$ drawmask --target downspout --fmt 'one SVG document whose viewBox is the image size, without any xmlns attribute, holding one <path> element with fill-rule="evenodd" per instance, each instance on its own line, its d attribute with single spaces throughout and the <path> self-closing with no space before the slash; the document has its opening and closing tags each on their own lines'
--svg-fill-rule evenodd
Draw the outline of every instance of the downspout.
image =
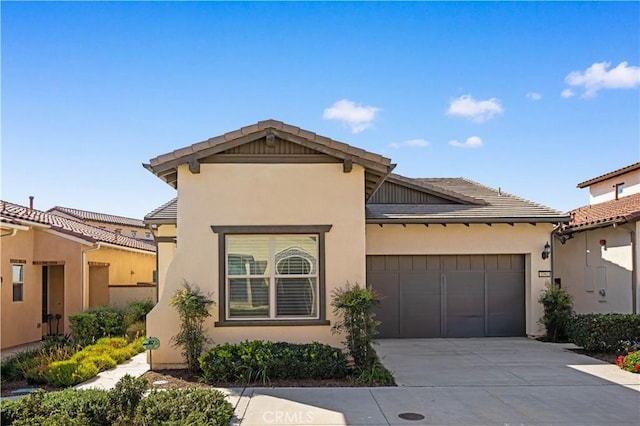
<svg viewBox="0 0 640 426">
<path fill-rule="evenodd" d="M 86 254 L 97 251 L 101 248 L 101 243 L 97 243 L 93 248 L 82 250 L 82 262 L 81 266 L 82 282 L 82 289 L 81 293 L 82 297 L 82 311 L 85 311 L 87 308 L 87 304 L 85 299 L 86 295 L 86 287 L 87 283 L 86 272 Z"/>
<path fill-rule="evenodd" d="M 0 234 L 0 237 L 12 237 L 16 235 L 18 230 L 18 229 L 13 228 L 10 233 L 4 234 Z"/>
<path fill-rule="evenodd" d="M 550 285 L 555 285 L 555 238 L 558 230 L 560 230 L 562 226 L 562 223 L 557 223 L 559 224 L 554 225 L 550 235 L 551 254 L 550 271 L 551 280 Z"/>
</svg>

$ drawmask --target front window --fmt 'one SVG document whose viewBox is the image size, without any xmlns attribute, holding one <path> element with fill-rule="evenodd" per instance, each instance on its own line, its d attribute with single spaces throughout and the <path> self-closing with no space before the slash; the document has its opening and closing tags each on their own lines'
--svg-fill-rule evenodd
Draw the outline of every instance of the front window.
<svg viewBox="0 0 640 426">
<path fill-rule="evenodd" d="M 318 235 L 228 235 L 226 239 L 226 257 L 228 309 L 228 319 L 249 318 L 259 319 L 292 318 L 317 318 L 318 310 L 318 274 L 317 270 L 318 258 Z"/>
<path fill-rule="evenodd" d="M 12 293 L 12 298 L 13 302 L 23 302 L 24 278 L 24 265 L 18 264 L 20 265 L 12 265 L 13 286 Z"/>
<path fill-rule="evenodd" d="M 213 226 L 212 228 L 219 236 L 220 301 L 219 306 L 220 317 L 217 325 L 240 325 L 297 324 L 301 321 L 328 324 L 325 320 L 324 249 L 324 234 L 331 229 L 330 224 L 316 226 Z"/>
</svg>

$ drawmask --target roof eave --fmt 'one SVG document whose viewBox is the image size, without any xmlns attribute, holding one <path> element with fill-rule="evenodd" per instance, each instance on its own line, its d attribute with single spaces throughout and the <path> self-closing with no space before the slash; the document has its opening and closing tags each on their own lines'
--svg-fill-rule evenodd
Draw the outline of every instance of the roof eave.
<svg viewBox="0 0 640 426">
<path fill-rule="evenodd" d="M 497 218 L 378 218 L 366 219 L 366 224 L 497 224 L 501 223 L 505 224 L 522 223 L 568 223 L 570 218 L 567 216 L 550 216 L 548 217 L 517 217 L 511 218 L 507 217 Z"/>
</svg>

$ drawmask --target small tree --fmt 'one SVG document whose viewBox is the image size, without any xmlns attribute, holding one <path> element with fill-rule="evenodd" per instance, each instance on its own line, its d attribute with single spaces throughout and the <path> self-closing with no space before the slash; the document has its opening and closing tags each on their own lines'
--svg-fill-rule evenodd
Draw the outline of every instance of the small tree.
<svg viewBox="0 0 640 426">
<path fill-rule="evenodd" d="M 544 306 L 544 315 L 538 322 L 546 327 L 546 337 L 554 342 L 567 340 L 567 325 L 572 313 L 573 297 L 558 285 L 547 283 L 546 284 L 547 289 L 542 293 L 538 301 Z"/>
<path fill-rule="evenodd" d="M 197 286 L 193 286 L 189 283 L 185 281 L 182 289 L 176 291 L 171 300 L 171 304 L 178 312 L 181 321 L 180 330 L 176 336 L 172 337 L 171 341 L 174 347 L 178 346 L 182 348 L 182 354 L 190 371 L 196 371 L 199 367 L 199 363 L 198 359 L 204 349 L 205 344 L 211 341 L 205 334 L 204 325 L 205 319 L 211 315 L 208 309 L 215 302 L 207 295 L 203 295 Z"/>
<path fill-rule="evenodd" d="M 379 297 L 372 289 L 360 287 L 357 283 L 353 285 L 347 283 L 345 288 L 336 289 L 333 294 L 332 305 L 338 320 L 332 328 L 333 333 L 345 332 L 346 338 L 345 344 L 350 354 L 359 368 L 370 368 L 376 360 L 375 352 L 372 347 L 372 341 L 377 332 L 376 327 L 381 323 L 375 320 L 375 314 L 371 312 L 372 308 L 380 303 Z"/>
</svg>

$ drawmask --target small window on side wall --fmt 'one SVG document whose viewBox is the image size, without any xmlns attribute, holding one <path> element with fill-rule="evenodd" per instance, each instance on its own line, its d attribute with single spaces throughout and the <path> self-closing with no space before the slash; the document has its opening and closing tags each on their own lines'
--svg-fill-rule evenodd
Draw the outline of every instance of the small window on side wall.
<svg viewBox="0 0 640 426">
<path fill-rule="evenodd" d="M 24 287 L 24 265 L 18 264 L 14 264 L 12 267 L 12 278 L 13 283 L 12 294 L 12 302 L 22 302 L 24 297 L 23 293 Z"/>
</svg>

